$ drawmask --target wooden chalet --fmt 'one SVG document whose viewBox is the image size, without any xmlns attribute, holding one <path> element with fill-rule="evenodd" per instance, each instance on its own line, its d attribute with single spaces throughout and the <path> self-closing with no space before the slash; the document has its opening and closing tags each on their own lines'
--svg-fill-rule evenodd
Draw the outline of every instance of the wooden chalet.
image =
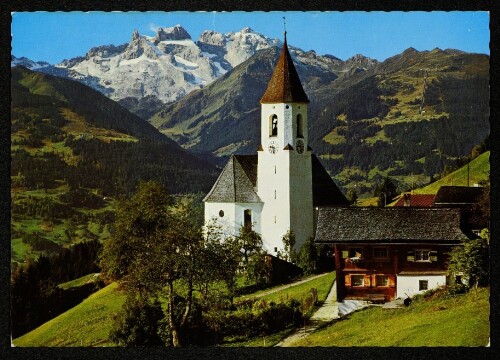
<svg viewBox="0 0 500 360">
<path fill-rule="evenodd" d="M 460 210 L 447 208 L 423 208 L 401 207 L 382 208 L 370 207 L 348 207 L 346 208 L 319 208 L 315 240 L 316 244 L 333 244 L 335 255 L 337 292 L 338 302 L 346 299 L 367 300 L 378 302 L 390 301 L 396 298 L 404 298 L 447 283 L 447 263 L 451 249 L 467 238 L 460 226 Z"/>
</svg>

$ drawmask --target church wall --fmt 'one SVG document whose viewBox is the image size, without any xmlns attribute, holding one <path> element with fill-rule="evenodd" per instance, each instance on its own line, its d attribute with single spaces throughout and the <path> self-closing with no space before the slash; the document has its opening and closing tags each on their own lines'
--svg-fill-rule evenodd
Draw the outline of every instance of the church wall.
<svg viewBox="0 0 500 360">
<path fill-rule="evenodd" d="M 207 224 L 213 219 L 222 227 L 225 235 L 230 236 L 237 235 L 244 222 L 244 211 L 248 209 L 252 211 L 252 218 L 253 228 L 257 233 L 261 234 L 261 220 L 262 204 L 258 203 L 229 203 L 209 202 L 205 202 L 205 224 Z M 225 212 L 221 218 L 220 211 Z"/>
<path fill-rule="evenodd" d="M 312 165 L 310 152 L 299 154 L 291 152 L 290 177 L 290 216 L 291 220 L 290 229 L 294 232 L 296 239 L 296 243 L 295 248 L 298 250 L 307 239 L 313 235 L 313 213 L 312 190 Z"/>
</svg>

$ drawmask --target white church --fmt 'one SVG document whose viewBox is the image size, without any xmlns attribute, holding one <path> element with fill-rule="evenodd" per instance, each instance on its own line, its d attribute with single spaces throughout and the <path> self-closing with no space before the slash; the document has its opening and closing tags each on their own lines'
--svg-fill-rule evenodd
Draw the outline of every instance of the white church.
<svg viewBox="0 0 500 360">
<path fill-rule="evenodd" d="M 266 91 L 261 100 L 261 142 L 256 155 L 232 155 L 208 195 L 204 198 L 205 208 L 205 223 L 214 220 L 223 227 L 228 234 L 237 235 L 242 226 L 250 226 L 262 237 L 264 248 L 269 254 L 274 255 L 283 248 L 282 238 L 290 229 L 296 236 L 296 250 L 310 237 L 314 236 L 315 228 L 314 207 L 345 206 L 348 202 L 312 151 L 308 144 L 308 108 L 309 99 L 304 91 L 287 46 L 285 31 L 284 45 Z"/>
</svg>

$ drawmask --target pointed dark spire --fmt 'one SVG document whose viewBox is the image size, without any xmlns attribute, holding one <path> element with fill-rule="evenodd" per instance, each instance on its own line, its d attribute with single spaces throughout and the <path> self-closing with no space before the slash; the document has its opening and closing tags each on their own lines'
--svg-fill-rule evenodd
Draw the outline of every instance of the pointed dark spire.
<svg viewBox="0 0 500 360">
<path fill-rule="evenodd" d="M 263 103 L 275 103 L 294 102 L 309 103 L 309 100 L 303 89 L 301 82 L 294 65 L 290 54 L 288 50 L 286 35 L 286 29 L 284 32 L 284 44 L 276 66 L 265 93 L 260 102 Z"/>
</svg>

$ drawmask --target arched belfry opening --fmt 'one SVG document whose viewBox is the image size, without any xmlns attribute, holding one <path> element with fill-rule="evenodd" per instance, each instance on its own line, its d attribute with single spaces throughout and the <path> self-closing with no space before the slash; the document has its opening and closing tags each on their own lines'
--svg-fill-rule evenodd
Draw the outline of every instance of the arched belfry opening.
<svg viewBox="0 0 500 360">
<path fill-rule="evenodd" d="M 270 116 L 270 132 L 269 130 L 270 137 L 274 137 L 278 136 L 278 118 L 276 114 L 274 114 Z"/>
<path fill-rule="evenodd" d="M 297 128 L 296 131 L 296 137 L 299 138 L 303 138 L 303 119 L 302 114 L 297 114 L 296 123 Z"/>
</svg>

